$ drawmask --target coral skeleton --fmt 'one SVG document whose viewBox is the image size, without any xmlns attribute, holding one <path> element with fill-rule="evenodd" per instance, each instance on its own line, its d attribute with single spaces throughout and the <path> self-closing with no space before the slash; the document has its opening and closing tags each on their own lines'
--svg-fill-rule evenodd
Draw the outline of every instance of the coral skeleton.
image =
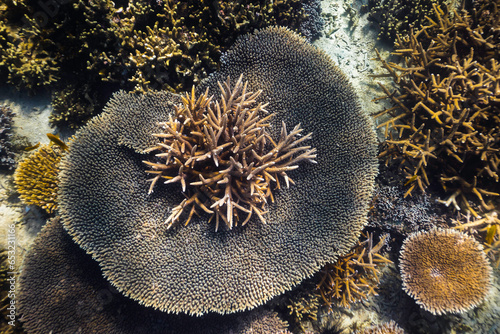
<svg viewBox="0 0 500 334">
<path fill-rule="evenodd" d="M 146 152 L 159 151 L 156 155 L 156 161 L 143 161 L 152 170 L 146 171 L 154 176 L 150 181 L 149 193 L 153 192 L 154 187 L 161 178 L 166 179 L 165 184 L 180 183 L 186 198 L 178 206 L 174 207 L 166 222 L 169 228 L 179 221 L 182 214 L 189 210 L 185 225 L 189 223 L 194 214 L 201 210 L 215 217 L 217 231 L 221 219 L 229 229 L 239 224 L 241 216 L 246 216 L 241 223 L 242 227 L 248 222 L 253 214 L 257 215 L 261 222 L 265 223 L 266 203 L 274 201 L 270 183 L 276 183 L 276 189 L 282 188 L 278 177 L 283 178 L 288 188 L 294 182 L 286 173 L 298 168 L 298 162 L 305 161 L 315 163 L 316 149 L 303 143 L 312 137 L 312 133 L 301 136 L 302 129 L 297 124 L 289 134 L 283 121 L 280 138 L 276 141 L 265 131 L 270 125 L 267 121 L 273 116 L 264 108 L 268 105 L 255 102 L 262 91 L 248 92 L 241 75 L 235 86 L 231 88 L 229 79 L 224 83 L 219 83 L 221 95 L 220 101 L 213 102 L 213 97 L 208 97 L 208 90 L 196 99 L 194 87 L 191 93 L 184 96 L 182 106 L 175 108 L 175 115 L 170 117 L 168 121 L 161 123 L 164 133 L 153 134 L 161 141 L 156 145 L 150 148 Z"/>
</svg>

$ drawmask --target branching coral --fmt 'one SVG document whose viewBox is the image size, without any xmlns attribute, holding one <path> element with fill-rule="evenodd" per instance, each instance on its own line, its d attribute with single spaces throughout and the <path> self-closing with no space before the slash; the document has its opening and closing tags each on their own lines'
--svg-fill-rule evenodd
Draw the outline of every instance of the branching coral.
<svg viewBox="0 0 500 334">
<path fill-rule="evenodd" d="M 298 325 L 301 330 L 304 331 L 303 325 L 304 321 L 317 321 L 317 315 L 320 305 L 320 297 L 316 294 L 312 293 L 309 291 L 304 291 L 288 300 L 287 306 L 289 314 L 292 318 L 294 323 Z"/>
<path fill-rule="evenodd" d="M 388 1 L 374 0 L 369 0 L 368 4 L 370 12 L 368 19 L 377 23 L 380 27 L 379 38 L 383 38 L 391 41 L 395 40 L 397 35 L 404 36 L 410 33 L 410 27 L 418 27 L 425 22 L 426 17 L 430 17 L 434 19 L 433 5 L 438 5 L 444 8 L 446 5 L 442 1 L 434 0 L 392 0 Z"/>
<path fill-rule="evenodd" d="M 468 231 L 475 230 L 479 232 L 485 248 L 485 252 L 495 264 L 497 268 L 500 264 L 500 221 L 497 211 L 492 211 L 485 213 L 483 218 L 475 218 L 471 220 L 469 215 L 466 216 L 466 222 L 462 223 L 459 219 L 454 222 L 457 224 L 456 229 L 462 231 Z"/>
<path fill-rule="evenodd" d="M 249 92 L 241 76 L 233 88 L 229 79 L 224 83 L 218 83 L 221 93 L 221 100 L 214 102 L 208 96 L 208 90 L 196 99 L 194 87 L 191 94 L 186 94 L 183 98 L 183 106 L 175 108 L 175 115 L 166 122 L 162 122 L 163 133 L 153 135 L 161 140 L 156 146 L 150 148 L 145 152 L 160 151 L 156 156 L 159 162 L 143 161 L 153 170 L 147 171 L 155 176 L 151 181 L 150 194 L 158 179 L 163 178 L 167 179 L 166 184 L 176 182 L 180 183 L 187 198 L 174 208 L 166 223 L 169 227 L 178 221 L 184 210 L 191 206 L 190 212 L 185 224 L 187 225 L 198 208 L 215 216 L 217 230 L 221 218 L 229 229 L 239 224 L 240 215 L 247 215 L 240 225 L 246 225 L 253 213 L 257 215 L 262 223 L 267 222 L 264 217 L 268 201 L 274 202 L 271 190 L 271 182 L 277 183 L 277 188 L 280 188 L 279 176 L 285 180 L 287 187 L 294 181 L 285 173 L 300 167 L 296 164 L 302 161 L 316 162 L 316 149 L 306 146 L 301 146 L 312 134 L 301 136 L 302 130 L 298 124 L 289 134 L 283 121 L 280 138 L 276 143 L 266 130 L 270 125 L 267 121 L 272 115 L 265 110 L 266 104 L 255 102 L 262 91 Z M 187 186 L 195 190 L 186 192 Z"/>
<path fill-rule="evenodd" d="M 59 145 L 52 143 L 49 145 L 42 145 L 25 159 L 21 161 L 15 171 L 14 180 L 17 189 L 23 202 L 27 204 L 37 205 L 51 214 L 57 207 L 58 177 L 60 161 L 65 152 L 66 146 L 59 140 Z"/>
<path fill-rule="evenodd" d="M 492 282 L 492 269 L 487 260 L 482 246 L 472 237 L 452 229 L 443 230 L 435 229 L 427 232 L 417 232 L 411 235 L 405 240 L 400 253 L 400 267 L 403 289 L 420 305 L 426 310 L 436 315 L 440 315 L 448 313 L 463 313 L 473 308 L 481 303 L 487 295 Z"/>
<path fill-rule="evenodd" d="M 335 263 L 329 263 L 320 271 L 317 289 L 323 300 L 324 304 L 330 308 L 336 305 L 349 308 L 351 304 L 365 299 L 371 295 L 376 295 L 376 287 L 379 282 L 378 276 L 379 272 L 379 267 L 392 262 L 379 253 L 385 244 L 385 237 L 381 239 L 374 247 L 373 242 L 373 234 L 368 233 L 365 240 L 359 241 L 352 251 L 345 255 L 340 257 Z"/>
<path fill-rule="evenodd" d="M 498 169 L 500 164 L 499 143 L 500 120 L 498 116 L 500 105 L 500 64 L 497 59 L 500 48 L 498 41 L 500 24 L 498 6 L 487 18 L 494 16 L 498 20 L 484 19 L 484 9 L 470 14 L 464 11 L 451 15 L 434 6 L 437 21 L 429 20 L 429 25 L 405 37 L 397 37 L 394 54 L 403 58 L 403 64 L 388 62 L 377 53 L 377 57 L 388 74 L 382 75 L 392 77 L 398 88 L 394 91 L 380 84 L 386 96 L 384 98 L 391 100 L 394 106 L 379 113 L 375 117 L 390 116 L 377 127 L 385 127 L 386 140 L 382 146 L 380 157 L 387 163 L 398 162 L 407 179 L 408 189 L 405 196 L 418 187 L 423 192 L 430 184 L 439 184 L 452 195 L 443 202 L 447 205 L 453 204 L 458 210 L 462 207 L 477 215 L 468 200 L 476 199 L 483 209 L 491 209 L 484 196 L 498 196 L 500 192 Z"/>
<path fill-rule="evenodd" d="M 307 0 L 305 5 L 301 0 L 289 0 L 272 2 L 257 0 L 233 1 L 221 0 L 208 2 L 195 0 L 181 1 L 170 0 L 157 2 L 145 0 L 120 2 L 79 0 L 70 2 L 43 2 L 32 0 L 13 1 L 1 0 L 0 8 L 3 19 L 0 25 L 0 69 L 4 69 L 7 81 L 19 87 L 35 88 L 49 85 L 66 92 L 58 95 L 59 99 L 67 97 L 69 101 L 79 101 L 84 104 L 79 110 L 71 109 L 52 119 L 55 124 L 65 124 L 69 122 L 74 127 L 80 125 L 104 105 L 103 101 L 88 103 L 84 98 L 86 93 L 92 96 L 103 91 L 116 90 L 117 86 L 124 89 L 142 92 L 152 89 L 176 91 L 187 90 L 217 68 L 221 52 L 229 47 L 239 35 L 270 25 L 280 25 L 303 31 L 307 36 L 316 37 L 321 29 L 319 0 Z M 92 83 L 92 92 L 66 88 L 77 86 L 82 80 Z M 71 115 L 75 111 L 89 111 L 85 119 Z"/>
<path fill-rule="evenodd" d="M 16 156 L 12 150 L 12 144 L 10 140 L 12 135 L 11 130 L 13 122 L 12 118 L 14 115 L 13 111 L 8 107 L 0 104 L 0 167 L 3 168 L 12 169 L 15 164 L 14 156 Z"/>
</svg>

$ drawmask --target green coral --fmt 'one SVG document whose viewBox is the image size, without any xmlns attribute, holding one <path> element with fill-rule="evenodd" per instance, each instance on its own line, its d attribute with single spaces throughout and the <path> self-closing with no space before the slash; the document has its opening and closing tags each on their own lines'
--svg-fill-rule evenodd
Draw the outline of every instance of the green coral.
<svg viewBox="0 0 500 334">
<path fill-rule="evenodd" d="M 6 81 L 18 87 L 33 90 L 46 86 L 55 87 L 55 116 L 51 118 L 54 124 L 68 124 L 76 128 L 102 108 L 103 102 L 87 102 L 87 96 L 102 95 L 104 101 L 118 88 L 143 92 L 151 89 L 175 91 L 187 90 L 217 68 L 221 52 L 231 45 L 239 35 L 270 25 L 284 25 L 297 31 L 302 29 L 309 16 L 314 16 L 309 9 L 304 10 L 302 0 L 283 0 L 279 1 L 247 0 L 237 2 L 222 0 L 208 2 L 195 0 L 179 1 L 168 0 L 155 2 L 146 0 L 113 2 L 109 0 L 93 1 L 78 0 L 71 2 L 24 0 L 18 1 L 0 0 L 0 43 L 1 51 L 0 74 L 6 76 Z M 90 89 L 70 89 L 83 80 L 90 85 Z M 75 101 L 82 104 L 75 108 L 61 109 L 59 105 L 73 105 Z"/>
</svg>

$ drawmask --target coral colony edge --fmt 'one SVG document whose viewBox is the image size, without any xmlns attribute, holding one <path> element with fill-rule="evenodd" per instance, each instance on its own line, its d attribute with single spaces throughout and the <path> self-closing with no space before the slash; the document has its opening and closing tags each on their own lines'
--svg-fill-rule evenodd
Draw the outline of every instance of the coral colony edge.
<svg viewBox="0 0 500 334">
<path fill-rule="evenodd" d="M 0 227 L 7 237 L 0 240 L 0 333 L 323 334 L 383 333 L 432 334 L 500 333 L 500 218 L 499 148 L 500 76 L 500 0 L 376 0 L 190 1 L 167 0 L 123 2 L 74 0 L 68 3 L 0 0 L 0 77 L 4 78 L 6 99 L 0 98 Z M 19 104 L 14 96 L 42 93 L 50 89 L 49 108 L 30 109 L 27 96 Z M 58 127 L 40 133 L 39 123 Z"/>
</svg>

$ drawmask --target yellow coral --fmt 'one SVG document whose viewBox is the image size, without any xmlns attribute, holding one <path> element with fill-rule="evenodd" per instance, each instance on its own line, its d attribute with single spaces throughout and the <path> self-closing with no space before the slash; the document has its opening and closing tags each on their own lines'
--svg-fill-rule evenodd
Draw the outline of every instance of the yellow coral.
<svg viewBox="0 0 500 334">
<path fill-rule="evenodd" d="M 320 272 L 321 278 L 317 288 L 325 304 L 330 308 L 333 304 L 337 304 L 343 307 L 350 308 L 350 304 L 365 299 L 371 295 L 376 295 L 376 287 L 379 282 L 378 275 L 380 266 L 392 262 L 379 254 L 385 242 L 385 237 L 380 240 L 377 245 L 373 246 L 373 235 L 368 233 L 364 241 L 358 241 L 358 243 L 351 252 L 341 257 L 334 263 L 327 264 Z"/>
<path fill-rule="evenodd" d="M 57 208 L 57 202 L 59 163 L 64 153 L 64 149 L 60 146 L 55 144 L 42 145 L 25 159 L 19 163 L 14 175 L 14 181 L 21 198 L 24 203 L 32 205 L 36 205 L 51 213 Z"/>
</svg>

